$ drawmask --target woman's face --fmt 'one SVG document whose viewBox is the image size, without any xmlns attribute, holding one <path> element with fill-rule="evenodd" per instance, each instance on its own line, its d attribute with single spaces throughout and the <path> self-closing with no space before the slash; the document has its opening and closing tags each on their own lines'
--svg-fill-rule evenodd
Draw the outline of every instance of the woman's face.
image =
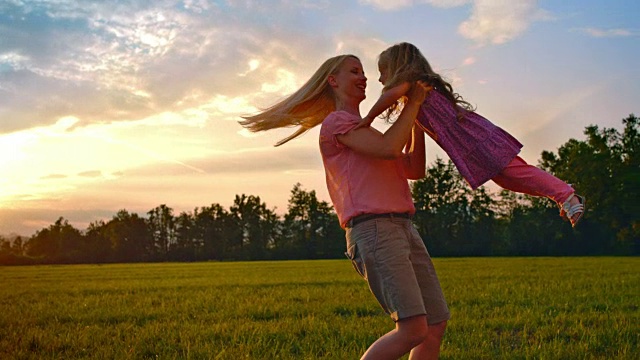
<svg viewBox="0 0 640 360">
<path fill-rule="evenodd" d="M 344 61 L 336 74 L 331 76 L 329 81 L 337 96 L 341 98 L 348 98 L 360 102 L 366 98 L 365 92 L 367 79 L 365 75 L 361 62 L 357 59 L 352 57 L 348 57 Z"/>
</svg>

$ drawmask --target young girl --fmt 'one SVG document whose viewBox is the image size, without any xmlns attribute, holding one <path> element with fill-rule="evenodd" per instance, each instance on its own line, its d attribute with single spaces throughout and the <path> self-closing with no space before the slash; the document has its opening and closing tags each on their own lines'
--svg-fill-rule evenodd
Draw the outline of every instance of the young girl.
<svg viewBox="0 0 640 360">
<path fill-rule="evenodd" d="M 585 198 L 574 193 L 571 186 L 552 175 L 534 166 L 529 165 L 517 155 L 523 145 L 508 133 L 473 111 L 471 105 L 454 92 L 451 85 L 434 72 L 426 59 L 415 45 L 407 43 L 399 43 L 387 49 L 380 54 L 378 64 L 380 75 L 379 81 L 384 85 L 382 95 L 363 120 L 362 126 L 367 126 L 386 109 L 385 118 L 389 119 L 403 100 L 412 83 L 420 79 L 431 85 L 434 90 L 429 93 L 418 115 L 418 122 L 421 127 L 449 156 L 461 174 L 474 190 L 490 179 L 500 186 L 511 191 L 549 198 L 558 204 L 561 216 L 566 216 L 574 227 L 583 216 L 585 209 Z"/>
</svg>

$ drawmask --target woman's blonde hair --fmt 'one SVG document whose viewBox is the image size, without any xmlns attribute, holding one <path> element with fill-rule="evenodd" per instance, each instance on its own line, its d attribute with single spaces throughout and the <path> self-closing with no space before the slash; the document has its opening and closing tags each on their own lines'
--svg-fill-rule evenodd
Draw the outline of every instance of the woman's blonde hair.
<svg viewBox="0 0 640 360">
<path fill-rule="evenodd" d="M 429 63 L 417 47 L 409 43 L 404 42 L 393 45 L 382 52 L 379 56 L 379 66 L 386 70 L 388 79 L 386 84 L 383 88 L 383 92 L 405 82 L 413 83 L 419 80 L 424 81 L 442 94 L 455 106 L 460 110 L 464 110 L 458 112 L 458 120 L 464 116 L 464 111 L 475 111 L 474 107 L 462 98 L 459 94 L 454 92 L 451 84 L 443 79 L 442 76 L 433 71 Z M 384 116 L 388 119 L 397 111 L 403 99 L 401 99 L 389 108 Z"/>
<path fill-rule="evenodd" d="M 336 106 L 335 94 L 328 82 L 328 76 L 337 74 L 345 59 L 351 57 L 359 60 L 356 56 L 348 54 L 333 57 L 325 61 L 305 84 L 298 90 L 283 100 L 255 115 L 249 116 L 243 116 L 244 120 L 239 123 L 249 130 L 255 132 L 278 128 L 299 126 L 300 128 L 291 135 L 277 142 L 274 146 L 279 146 L 299 136 L 322 122 L 327 115 L 335 110 Z"/>
</svg>

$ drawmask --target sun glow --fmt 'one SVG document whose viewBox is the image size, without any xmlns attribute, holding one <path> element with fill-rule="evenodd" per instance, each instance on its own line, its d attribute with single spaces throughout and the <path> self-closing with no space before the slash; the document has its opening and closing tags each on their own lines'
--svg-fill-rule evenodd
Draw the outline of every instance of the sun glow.
<svg viewBox="0 0 640 360">
<path fill-rule="evenodd" d="M 27 201 L 35 202 L 45 198 L 52 199 L 60 199 L 67 193 L 85 184 L 116 179 L 126 170 L 157 163 L 175 164 L 195 173 L 204 173 L 204 170 L 190 164 L 185 160 L 194 156 L 198 143 L 192 146 L 168 147 L 175 138 L 170 129 L 196 129 L 204 127 L 210 115 L 206 111 L 198 109 L 188 109 L 180 113 L 166 112 L 140 120 L 81 126 L 81 119 L 71 116 L 60 117 L 54 124 L 8 134 L 0 135 L 0 167 L 3 171 L 0 181 L 0 206 L 7 207 Z"/>
</svg>

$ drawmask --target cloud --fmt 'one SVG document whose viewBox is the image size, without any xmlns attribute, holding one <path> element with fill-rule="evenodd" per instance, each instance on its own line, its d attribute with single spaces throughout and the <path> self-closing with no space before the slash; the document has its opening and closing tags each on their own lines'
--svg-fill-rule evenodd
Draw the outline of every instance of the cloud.
<svg viewBox="0 0 640 360">
<path fill-rule="evenodd" d="M 429 4 L 436 7 L 445 8 L 457 7 L 463 5 L 470 3 L 473 0 L 360 0 L 359 2 L 363 4 L 370 5 L 378 9 L 385 11 L 393 11 L 419 4 Z"/>
<path fill-rule="evenodd" d="M 475 57 L 469 57 L 465 59 L 464 58 L 463 64 L 464 66 L 468 66 L 473 64 L 477 61 Z"/>
<path fill-rule="evenodd" d="M 537 0 L 502 1 L 498 0 L 397 0 L 393 1 L 381 0 L 359 0 L 362 4 L 370 5 L 382 11 L 394 11 L 413 6 L 425 4 L 440 8 L 452 8 L 472 4 L 470 17 L 459 25 L 458 30 L 461 35 L 481 46 L 488 44 L 502 44 L 512 40 L 522 34 L 534 21 L 548 20 L 552 18 L 551 14 L 544 10 L 537 7 Z"/>
<path fill-rule="evenodd" d="M 583 28 L 575 29 L 571 30 L 579 32 L 584 33 L 592 37 L 599 38 L 624 37 L 640 36 L 640 32 L 635 30 L 618 28 L 616 29 L 603 29 L 588 27 L 590 28 Z"/>
<path fill-rule="evenodd" d="M 533 22 L 543 20 L 551 19 L 551 15 L 547 11 L 537 8 L 537 0 L 512 1 L 508 2 L 493 0 L 474 0 L 471 17 L 459 25 L 458 31 L 464 37 L 474 41 L 479 45 L 494 44 L 502 44 L 512 40 L 522 34 Z"/>
<path fill-rule="evenodd" d="M 61 2 L 23 1 L 0 5 L 2 16 L 0 23 L 0 116 L 0 133 L 51 124 L 61 117 L 72 115 L 83 120 L 84 124 L 141 119 L 163 111 L 176 112 L 201 105 L 217 95 L 233 98 L 247 95 L 247 88 L 257 93 L 263 89 L 279 94 L 287 92 L 300 83 L 299 75 L 316 66 L 316 61 L 332 53 L 331 37 L 322 38 L 328 31 L 322 24 L 302 19 L 299 11 L 326 11 L 330 3 L 308 1 L 300 2 L 286 1 L 266 4 L 252 1 L 236 1 L 221 5 L 200 0 L 151 2 L 140 0 L 127 1 L 109 1 Z M 320 44 L 309 49 L 309 42 Z"/>
<path fill-rule="evenodd" d="M 59 174 L 51 174 L 41 177 L 42 180 L 48 180 L 63 179 L 67 178 L 67 175 Z"/>
<path fill-rule="evenodd" d="M 257 69 L 260 65 L 260 60 L 255 59 L 251 59 L 248 63 L 248 68 L 247 70 L 243 72 L 238 74 L 238 76 L 245 76 L 250 73 Z"/>
<path fill-rule="evenodd" d="M 396 10 L 407 7 L 413 5 L 414 1 L 412 0 L 360 0 L 360 3 L 368 5 L 371 5 L 376 8 L 382 10 L 387 11 L 392 10 Z"/>
<path fill-rule="evenodd" d="M 92 170 L 90 171 L 86 171 L 78 173 L 78 176 L 82 177 L 91 178 L 97 178 L 102 176 L 102 172 L 98 170 Z"/>
</svg>

